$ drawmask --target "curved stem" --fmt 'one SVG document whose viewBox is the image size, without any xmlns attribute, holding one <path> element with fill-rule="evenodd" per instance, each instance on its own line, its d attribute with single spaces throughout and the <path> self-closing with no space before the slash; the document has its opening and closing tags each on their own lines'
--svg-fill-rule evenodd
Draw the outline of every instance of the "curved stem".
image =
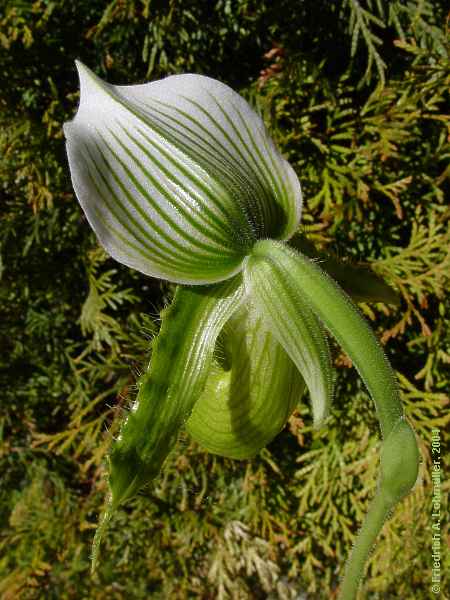
<svg viewBox="0 0 450 600">
<path fill-rule="evenodd" d="M 380 532 L 384 524 L 388 517 L 392 507 L 387 503 L 383 494 L 379 490 L 373 499 L 363 524 L 359 532 L 351 554 L 346 566 L 344 579 L 343 579 L 339 594 L 339 600 L 352 600 L 355 598 L 364 573 L 365 564 Z"/>
<path fill-rule="evenodd" d="M 380 477 L 378 489 L 349 560 L 343 582 L 340 600 L 354 600 L 364 572 L 364 567 L 370 551 L 384 522 L 395 505 L 411 490 L 417 479 L 419 454 L 414 432 L 405 419 L 395 375 L 374 334 L 351 300 L 337 284 L 310 259 L 279 242 L 265 240 L 255 244 L 252 255 L 246 259 L 243 278 L 247 287 L 255 278 L 255 273 L 263 274 L 267 281 L 284 282 L 284 287 L 296 286 L 311 308 L 333 335 L 352 360 L 369 391 L 375 404 L 384 441 L 381 448 Z"/>
<path fill-rule="evenodd" d="M 414 432 L 403 417 L 397 421 L 388 437 L 384 440 L 381 450 L 381 475 L 377 492 L 370 506 L 362 527 L 359 532 L 353 549 L 346 567 L 338 600 L 353 600 L 356 596 L 358 588 L 364 573 L 365 564 L 385 521 L 389 518 L 396 505 L 412 488 L 417 478 L 419 459 L 419 454 Z"/>
</svg>

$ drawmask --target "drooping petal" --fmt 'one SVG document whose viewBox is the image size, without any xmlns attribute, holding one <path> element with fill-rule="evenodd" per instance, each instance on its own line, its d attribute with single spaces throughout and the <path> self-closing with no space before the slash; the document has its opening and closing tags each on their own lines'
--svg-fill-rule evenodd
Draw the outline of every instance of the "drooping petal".
<svg viewBox="0 0 450 600">
<path fill-rule="evenodd" d="M 101 537 L 111 513 L 121 504 L 136 495 L 142 487 L 157 476 L 168 454 L 175 444 L 179 430 L 189 417 L 195 403 L 203 391 L 210 370 L 216 339 L 225 324 L 243 300 L 244 293 L 241 275 L 230 280 L 208 286 L 178 287 L 172 304 L 162 313 L 162 325 L 154 346 L 148 372 L 144 374 L 139 382 L 139 391 L 135 404 L 122 425 L 118 439 L 113 442 L 109 458 L 109 485 L 111 493 L 111 501 L 94 539 L 93 560 L 95 564 Z"/>
<path fill-rule="evenodd" d="M 242 260 L 257 239 L 288 239 L 295 231 L 300 220 L 301 194 L 298 179 L 290 166 L 277 151 L 260 118 L 241 97 L 225 85 L 211 78 L 190 74 L 173 76 L 148 84 L 129 86 L 112 86 L 102 81 L 83 65 L 78 63 L 81 91 L 80 105 L 74 120 L 64 125 L 69 161 L 74 189 L 91 225 L 105 249 L 117 260 L 150 275 L 181 283 L 205 283 L 219 281 L 230 277 L 241 269 Z"/>
<path fill-rule="evenodd" d="M 179 429 L 189 416 L 195 403 L 205 386 L 218 334 L 243 299 L 243 287 L 239 275 L 231 280 L 206 287 L 178 288 L 172 304 L 162 314 L 162 326 L 154 347 L 148 372 L 140 379 L 138 396 L 135 405 L 122 426 L 119 438 L 112 446 L 110 457 L 110 482 L 113 506 L 117 506 L 138 491 L 140 487 L 157 475 L 168 452 L 173 444 Z"/>
<path fill-rule="evenodd" d="M 298 285 L 285 265 L 272 259 L 270 252 L 263 257 L 254 253 L 246 259 L 243 273 L 246 290 L 267 326 L 295 364 L 303 377 L 310 393 L 314 423 L 316 427 L 320 426 L 328 415 L 333 391 L 331 362 L 329 350 L 323 327 L 313 312 L 304 296 L 303 288 Z M 271 244 L 268 240 L 258 244 Z"/>
<path fill-rule="evenodd" d="M 283 244 L 275 241 L 267 240 L 257 243 L 249 260 L 257 271 L 265 271 L 267 277 L 274 277 L 277 273 L 299 289 L 305 301 L 335 338 L 354 363 L 376 405 L 383 436 L 387 436 L 398 419 L 404 415 L 397 384 L 393 370 L 370 327 L 349 298 L 330 276 L 311 260 Z"/>
<path fill-rule="evenodd" d="M 187 430 L 194 439 L 210 452 L 236 459 L 250 458 L 263 449 L 281 430 L 305 391 L 305 384 L 295 365 L 256 312 L 249 300 L 230 319 L 224 329 L 225 341 L 231 363 L 229 371 L 218 367 L 210 374 L 203 394 L 196 403 L 191 416 L 186 424 Z"/>
<path fill-rule="evenodd" d="M 344 600 L 356 597 L 366 561 L 380 531 L 398 501 L 410 491 L 416 482 L 420 456 L 414 431 L 405 418 L 394 372 L 370 328 L 350 299 L 334 280 L 309 258 L 281 243 L 269 239 L 255 244 L 251 256 L 247 259 L 244 274 L 244 280 L 255 272 L 265 272 L 266 276 L 293 286 L 301 292 L 305 301 L 350 357 L 354 363 L 375 403 L 383 437 L 381 456 L 381 476 L 378 483 L 377 490 L 346 566 L 346 570 L 338 598 Z"/>
</svg>

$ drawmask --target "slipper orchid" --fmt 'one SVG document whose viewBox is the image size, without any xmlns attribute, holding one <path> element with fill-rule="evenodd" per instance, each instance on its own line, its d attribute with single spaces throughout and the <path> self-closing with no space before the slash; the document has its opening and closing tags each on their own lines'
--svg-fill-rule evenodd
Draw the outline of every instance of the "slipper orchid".
<svg viewBox="0 0 450 600">
<path fill-rule="evenodd" d="M 295 235 L 300 223 L 302 199 L 298 176 L 274 146 L 261 119 L 241 97 L 221 82 L 195 74 L 178 75 L 144 85 L 111 86 L 78 62 L 81 90 L 80 106 L 74 120 L 64 125 L 73 188 L 92 228 L 106 251 L 116 260 L 143 273 L 179 284 L 171 305 L 163 311 L 160 332 L 154 343 L 149 368 L 140 380 L 138 397 L 112 446 L 109 458 L 110 502 L 94 543 L 94 562 L 101 535 L 112 512 L 157 476 L 181 429 L 185 424 L 191 435 L 212 452 L 237 458 L 250 457 L 267 444 L 283 427 L 306 386 L 309 392 L 315 426 L 320 426 L 328 415 L 332 394 L 332 370 L 325 329 L 332 334 L 353 361 L 375 402 L 384 440 L 381 449 L 381 475 L 377 493 L 350 558 L 341 589 L 341 598 L 354 599 L 369 552 L 388 514 L 417 481 L 418 451 L 414 432 L 405 419 L 394 374 L 373 333 L 344 290 L 333 280 L 333 264 L 319 266 L 306 243 Z M 384 298 L 393 299 L 387 286 L 372 276 L 360 279 L 356 299 L 364 298 L 364 281 Z M 352 277 L 343 286 L 352 293 Z"/>
</svg>

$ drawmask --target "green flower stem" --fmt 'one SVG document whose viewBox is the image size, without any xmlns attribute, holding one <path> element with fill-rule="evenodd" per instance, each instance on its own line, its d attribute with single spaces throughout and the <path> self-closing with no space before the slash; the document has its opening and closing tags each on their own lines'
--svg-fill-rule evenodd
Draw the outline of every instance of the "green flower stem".
<svg viewBox="0 0 450 600">
<path fill-rule="evenodd" d="M 360 530 L 345 570 L 345 577 L 339 591 L 339 600 L 350 600 L 356 597 L 358 590 L 368 557 L 376 539 L 381 530 L 389 512 L 390 508 L 387 504 L 383 495 L 377 493 L 371 503 L 365 520 Z"/>
<path fill-rule="evenodd" d="M 377 494 L 349 561 L 343 583 L 341 600 L 353 600 L 364 571 L 364 566 L 370 549 L 374 543 L 383 523 L 397 503 L 411 490 L 417 478 L 419 459 L 419 454 L 414 432 L 405 419 L 395 375 L 374 334 L 351 300 L 337 284 L 310 259 L 278 242 L 265 240 L 255 244 L 252 254 L 246 261 L 244 272 L 244 283 L 251 286 L 258 272 L 259 281 L 265 280 L 276 282 L 280 293 L 288 295 L 295 285 L 310 307 L 336 339 L 352 360 L 369 391 L 375 404 L 384 441 L 381 450 L 381 474 Z"/>
<path fill-rule="evenodd" d="M 346 568 L 339 595 L 339 600 L 353 600 L 356 596 L 359 585 L 364 573 L 364 567 L 369 554 L 384 523 L 390 516 L 396 505 L 402 498 L 408 494 L 417 479 L 419 460 L 419 453 L 414 432 L 403 416 L 397 422 L 389 435 L 382 444 L 380 465 L 381 475 L 378 488 L 357 538 Z"/>
<path fill-rule="evenodd" d="M 119 505 L 136 495 L 141 488 L 157 476 L 165 459 L 175 444 L 179 430 L 189 417 L 195 403 L 202 393 L 210 370 L 216 340 L 224 325 L 243 300 L 243 289 L 241 275 L 230 280 L 210 286 L 178 287 L 172 304 L 162 312 L 162 325 L 153 347 L 152 358 L 148 370 L 139 381 L 139 391 L 135 404 L 123 424 L 118 438 L 114 441 L 109 458 L 110 473 L 109 484 L 111 494 L 110 501 L 94 540 L 92 557 L 94 569 L 97 558 L 100 541 L 112 513 Z"/>
</svg>

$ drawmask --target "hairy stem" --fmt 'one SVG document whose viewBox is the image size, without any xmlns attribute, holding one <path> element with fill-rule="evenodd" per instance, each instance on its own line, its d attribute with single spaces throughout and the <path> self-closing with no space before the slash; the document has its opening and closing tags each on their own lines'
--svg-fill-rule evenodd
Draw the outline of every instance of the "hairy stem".
<svg viewBox="0 0 450 600">
<path fill-rule="evenodd" d="M 340 600 L 350 600 L 355 598 L 363 575 L 366 562 L 378 536 L 389 514 L 391 507 L 387 504 L 383 494 L 377 493 L 369 506 L 368 512 L 356 539 L 351 555 L 346 567 L 345 573 L 345 577 L 341 585 L 339 596 Z"/>
<path fill-rule="evenodd" d="M 377 492 L 370 506 L 364 522 L 358 535 L 347 565 L 340 590 L 339 600 L 353 600 L 356 596 L 363 575 L 366 562 L 385 521 L 389 519 L 396 505 L 412 488 L 417 478 L 419 459 L 419 454 L 414 432 L 403 416 L 397 422 L 389 435 L 382 444 L 380 465 L 381 474 Z"/>
<path fill-rule="evenodd" d="M 351 600 L 355 597 L 368 555 L 384 522 L 393 508 L 412 488 L 417 478 L 419 459 L 419 454 L 414 432 L 405 419 L 395 375 L 374 334 L 351 300 L 339 286 L 310 259 L 278 242 L 264 240 L 255 244 L 252 255 L 245 261 L 244 280 L 247 287 L 258 276 L 259 281 L 276 281 L 278 286 L 287 290 L 295 285 L 311 308 L 340 344 L 352 360 L 369 391 L 375 404 L 384 441 L 381 450 L 381 473 L 377 493 L 348 563 L 342 587 L 341 600 Z"/>
</svg>

